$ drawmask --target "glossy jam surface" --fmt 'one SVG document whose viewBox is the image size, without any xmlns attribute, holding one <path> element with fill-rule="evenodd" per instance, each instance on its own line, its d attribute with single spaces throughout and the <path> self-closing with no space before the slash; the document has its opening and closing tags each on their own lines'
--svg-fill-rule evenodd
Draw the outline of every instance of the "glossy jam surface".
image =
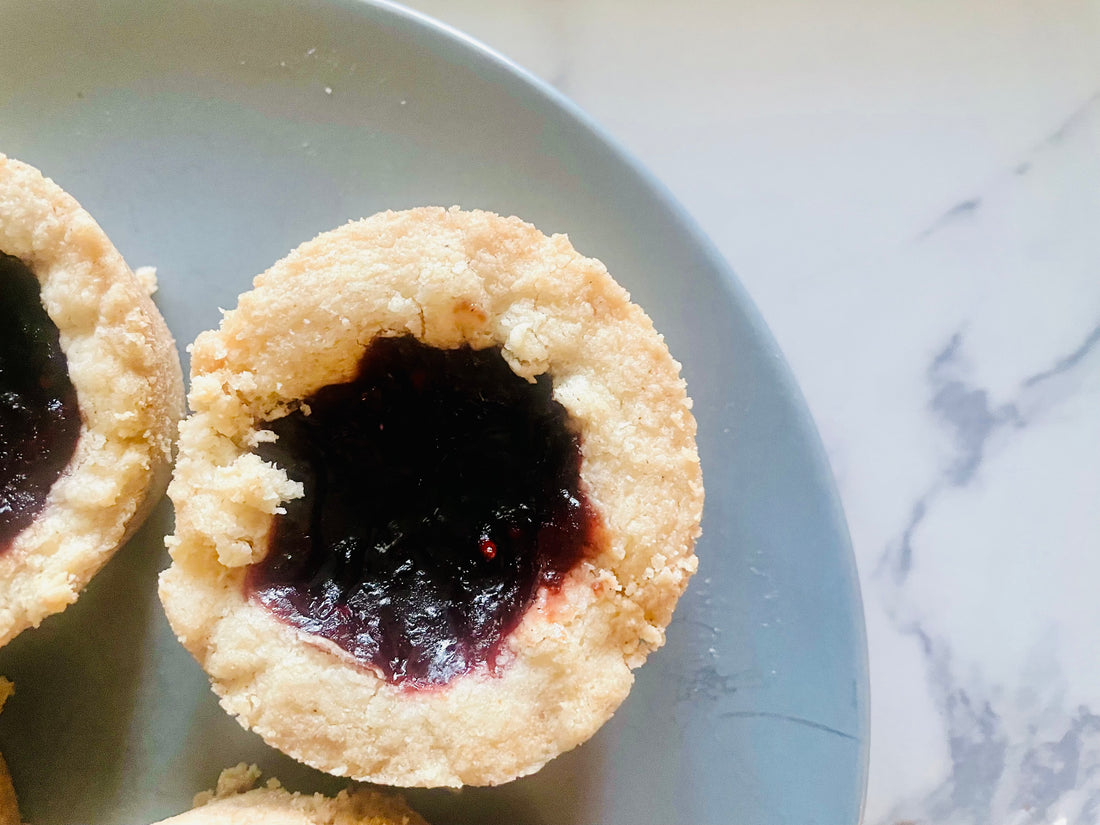
<svg viewBox="0 0 1100 825">
<path fill-rule="evenodd" d="M 38 280 L 19 259 L 0 252 L 0 552 L 7 550 L 18 534 L 29 525 L 43 506 L 50 489 L 72 457 L 80 432 L 80 418 L 76 392 L 68 377 L 67 363 L 59 342 L 59 332 L 42 307 Z"/>
<path fill-rule="evenodd" d="M 276 519 L 267 556 L 248 571 L 246 591 L 281 619 L 331 641 L 391 681 L 414 687 L 440 685 L 485 663 L 493 669 L 503 640 L 517 625 L 543 584 L 555 589 L 590 545 L 595 519 L 579 484 L 580 446 L 564 408 L 551 398 L 551 381 L 545 374 L 532 384 L 512 373 L 497 348 L 438 350 L 404 337 L 377 339 L 366 352 L 355 381 L 325 388 L 306 401 L 310 415 L 299 410 L 269 425 L 279 438 L 259 451 L 305 485 L 305 497 L 286 504 L 287 514 Z"/>
</svg>

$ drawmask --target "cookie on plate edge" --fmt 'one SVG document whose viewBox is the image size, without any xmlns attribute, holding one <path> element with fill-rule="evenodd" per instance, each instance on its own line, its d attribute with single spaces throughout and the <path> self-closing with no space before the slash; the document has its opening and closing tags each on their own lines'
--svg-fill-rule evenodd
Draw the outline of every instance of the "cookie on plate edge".
<svg viewBox="0 0 1100 825">
<path fill-rule="evenodd" d="M 17 800 L 11 777 L 6 763 L 0 754 L 0 825 L 19 825 L 22 821 L 19 813 Z M 0 677 L 0 711 L 14 692 L 14 688 L 11 682 L 5 678 Z"/>
<path fill-rule="evenodd" d="M 215 790 L 196 795 L 194 809 L 162 821 L 154 825 L 428 825 L 421 817 L 407 806 L 401 797 L 364 787 L 346 789 L 334 797 L 287 792 L 277 780 L 270 780 L 263 787 L 256 787 L 261 773 L 256 767 L 242 763 L 221 773 Z"/>
<path fill-rule="evenodd" d="M 142 522 L 167 485 L 177 422 L 183 409 L 182 374 L 174 341 L 150 297 L 153 281 L 150 274 L 135 275 L 92 217 L 69 195 L 34 168 L 0 154 L 0 645 L 75 601 L 82 588 Z"/>
</svg>

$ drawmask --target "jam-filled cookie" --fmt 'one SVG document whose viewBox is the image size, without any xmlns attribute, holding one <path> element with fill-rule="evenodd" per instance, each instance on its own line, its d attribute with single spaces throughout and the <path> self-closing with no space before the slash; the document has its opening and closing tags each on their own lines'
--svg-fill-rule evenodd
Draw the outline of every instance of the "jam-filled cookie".
<svg viewBox="0 0 1100 825">
<path fill-rule="evenodd" d="M 161 598 L 175 632 L 209 674 L 224 707 L 275 747 L 329 773 L 400 786 L 490 785 L 525 775 L 590 737 L 627 696 L 635 669 L 661 644 L 676 602 L 693 572 L 703 497 L 693 417 L 678 366 L 648 318 L 598 261 L 579 256 L 565 236 L 546 237 L 528 223 L 483 212 L 425 208 L 383 213 L 318 236 L 260 275 L 217 330 L 201 334 L 192 348 L 191 417 L 181 425 L 180 453 L 169 494 L 177 508 L 176 534 L 167 540 L 174 564 L 161 576 Z"/>
<path fill-rule="evenodd" d="M 141 279 L 132 272 L 95 221 L 72 198 L 34 168 L 0 155 L 0 645 L 73 602 L 93 575 L 140 524 L 167 484 L 176 425 L 183 405 L 182 374 L 174 341 L 149 296 L 151 278 Z"/>
<path fill-rule="evenodd" d="M 274 779 L 262 787 L 255 787 L 260 775 L 258 768 L 243 763 L 222 772 L 215 791 L 201 793 L 195 798 L 195 809 L 155 824 L 163 825 L 428 825 L 421 817 L 409 808 L 401 797 L 367 788 L 353 788 L 342 791 L 334 798 L 288 792 Z"/>
<path fill-rule="evenodd" d="M 18 808 L 17 800 L 8 769 L 4 759 L 0 755 L 0 825 L 18 825 L 22 822 Z"/>
<path fill-rule="evenodd" d="M 22 822 L 18 808 L 17 800 L 9 771 L 1 754 L 0 756 L 0 825 L 18 825 Z M 14 691 L 12 682 L 0 676 L 0 711 Z"/>
</svg>

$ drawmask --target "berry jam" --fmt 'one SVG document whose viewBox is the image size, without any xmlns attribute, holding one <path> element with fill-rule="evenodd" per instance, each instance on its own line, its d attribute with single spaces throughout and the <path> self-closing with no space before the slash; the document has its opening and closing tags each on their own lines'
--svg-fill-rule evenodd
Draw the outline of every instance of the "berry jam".
<svg viewBox="0 0 1100 825">
<path fill-rule="evenodd" d="M 34 275 L 20 259 L 0 252 L 0 552 L 6 551 L 42 508 L 50 489 L 73 456 L 80 430 L 80 418 L 76 392 L 68 376 L 67 363 L 59 342 L 59 331 L 42 307 L 39 283 Z"/>
<path fill-rule="evenodd" d="M 376 339 L 366 352 L 353 382 L 325 387 L 306 401 L 310 415 L 299 410 L 269 424 L 279 440 L 261 446 L 259 454 L 305 485 L 305 497 L 285 504 L 286 514 L 276 517 L 266 558 L 249 569 L 245 587 L 250 596 L 289 624 L 326 638 L 392 682 L 417 687 L 441 685 L 483 664 L 493 668 L 504 638 L 516 627 L 541 587 L 557 588 L 591 543 L 596 518 L 580 486 L 580 446 L 564 408 L 551 397 L 551 380 L 545 374 L 532 384 L 512 373 L 498 348 L 439 350 L 408 337 Z"/>
</svg>

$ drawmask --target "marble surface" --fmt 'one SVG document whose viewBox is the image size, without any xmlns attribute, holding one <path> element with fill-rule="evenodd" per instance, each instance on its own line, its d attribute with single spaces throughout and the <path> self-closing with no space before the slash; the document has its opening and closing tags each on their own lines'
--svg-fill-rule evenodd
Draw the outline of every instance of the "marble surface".
<svg viewBox="0 0 1100 825">
<path fill-rule="evenodd" d="M 620 0 L 524 0 L 498 5 L 475 0 L 414 0 L 412 6 L 466 31 L 543 77 L 578 102 L 667 184 L 711 236 L 754 296 L 790 361 L 822 433 L 846 508 L 863 586 L 870 650 L 872 705 L 871 764 L 866 823 L 1069 823 L 1100 820 L 1100 297 L 1100 3 L 1060 0 L 1044 3 L 919 0 L 879 2 L 756 0 L 666 3 Z"/>
</svg>

